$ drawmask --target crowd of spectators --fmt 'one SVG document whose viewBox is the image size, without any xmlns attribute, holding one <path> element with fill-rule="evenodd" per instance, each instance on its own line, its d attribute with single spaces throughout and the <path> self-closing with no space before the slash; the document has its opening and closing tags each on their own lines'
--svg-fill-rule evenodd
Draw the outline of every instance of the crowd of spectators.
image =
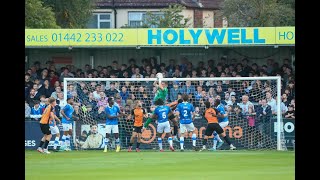
<svg viewBox="0 0 320 180">
<path fill-rule="evenodd" d="M 281 76 L 281 100 L 281 111 L 284 118 L 295 118 L 295 80 L 292 67 L 288 59 L 284 59 L 281 65 L 272 59 L 268 59 L 265 65 L 260 66 L 254 62 L 252 63 L 246 58 L 240 60 L 234 59 L 228 61 L 222 57 L 217 63 L 213 60 L 195 62 L 191 62 L 186 58 L 182 58 L 179 64 L 176 59 L 170 59 L 168 64 L 162 63 L 158 65 L 155 57 L 142 59 L 142 63 L 138 65 L 135 59 L 129 59 L 129 65 L 125 64 L 120 65 L 117 61 L 113 61 L 111 65 L 105 67 L 99 65 L 94 68 L 87 64 L 83 69 L 70 65 L 57 69 L 55 64 L 50 61 L 43 65 L 39 62 L 35 62 L 25 73 L 25 115 L 26 119 L 39 120 L 49 97 L 55 97 L 57 100 L 56 114 L 60 115 L 60 109 L 67 105 L 62 92 L 67 91 L 68 96 L 72 96 L 75 101 L 74 105 L 78 112 L 83 113 L 82 118 L 89 118 L 104 121 L 104 107 L 108 105 L 107 99 L 111 97 L 115 98 L 115 103 L 120 106 L 122 110 L 129 112 L 136 100 L 141 100 L 149 113 L 156 90 L 153 82 L 143 81 L 129 82 L 101 81 L 97 81 L 70 83 L 65 88 L 63 84 L 63 79 L 67 77 L 86 78 L 154 78 L 158 72 L 162 73 L 164 77 L 173 78 L 179 78 L 190 77 L 194 78 L 203 77 L 244 77 Z M 189 95 L 191 101 L 200 115 L 204 109 L 204 102 L 209 100 L 212 104 L 216 98 L 220 98 L 228 111 L 230 116 L 237 118 L 250 117 L 261 118 L 276 115 L 276 81 L 264 80 L 242 81 L 187 81 L 183 82 L 175 81 L 169 82 L 168 86 L 169 94 L 166 101 L 171 102 L 177 99 L 184 93 Z"/>
</svg>

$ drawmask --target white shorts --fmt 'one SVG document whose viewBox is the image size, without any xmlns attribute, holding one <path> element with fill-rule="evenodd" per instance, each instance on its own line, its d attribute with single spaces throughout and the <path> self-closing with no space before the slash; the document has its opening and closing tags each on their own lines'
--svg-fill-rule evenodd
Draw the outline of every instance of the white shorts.
<svg viewBox="0 0 320 180">
<path fill-rule="evenodd" d="M 189 123 L 191 124 L 180 124 L 180 133 L 182 133 L 194 131 L 195 128 L 193 123 Z"/>
<path fill-rule="evenodd" d="M 167 122 L 159 123 L 158 122 L 157 129 L 157 133 L 161 133 L 165 132 L 166 133 L 170 133 L 171 131 L 170 125 L 169 121 L 165 121 Z"/>
<path fill-rule="evenodd" d="M 52 135 L 54 135 L 60 133 L 59 130 L 60 129 L 56 126 L 50 126 L 50 130 Z"/>
<path fill-rule="evenodd" d="M 106 133 L 111 134 L 111 132 L 114 133 L 119 133 L 118 125 L 106 125 Z"/>
<path fill-rule="evenodd" d="M 228 126 L 229 121 L 225 121 L 227 122 L 220 122 L 219 125 L 220 125 L 222 129 Z"/>
<path fill-rule="evenodd" d="M 72 124 L 62 123 L 63 131 L 69 131 L 71 129 L 72 131 Z"/>
</svg>

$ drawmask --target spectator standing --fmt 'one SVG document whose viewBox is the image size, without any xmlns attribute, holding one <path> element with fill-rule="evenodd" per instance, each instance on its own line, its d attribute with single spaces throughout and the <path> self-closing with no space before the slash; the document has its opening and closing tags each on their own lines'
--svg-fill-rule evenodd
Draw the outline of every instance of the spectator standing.
<svg viewBox="0 0 320 180">
<path fill-rule="evenodd" d="M 46 98 L 49 98 L 53 92 L 53 90 L 51 86 L 50 88 L 49 81 L 48 79 L 45 79 L 43 84 L 39 90 L 39 94 L 44 95 L 45 95 Z"/>
<path fill-rule="evenodd" d="M 285 118 L 295 119 L 295 113 L 294 106 L 293 105 L 289 105 L 288 110 L 284 115 Z"/>
<path fill-rule="evenodd" d="M 27 98 L 26 99 L 26 100 L 30 107 L 33 107 L 34 105 L 34 100 L 39 100 L 39 99 L 35 94 L 35 89 L 32 88 L 30 91 L 30 92 Z"/>
<path fill-rule="evenodd" d="M 256 112 L 257 116 L 258 124 L 259 124 L 258 127 L 259 132 L 257 137 L 258 143 L 258 147 L 262 147 L 264 145 L 262 140 L 263 136 L 270 133 L 270 128 L 268 125 L 270 122 L 272 115 L 271 106 L 267 104 L 267 100 L 266 99 L 262 99 L 261 101 L 261 105 L 258 107 Z"/>
<path fill-rule="evenodd" d="M 75 76 L 71 73 L 70 73 L 68 68 L 64 68 L 62 73 L 61 74 L 59 78 L 60 82 L 63 82 L 63 79 L 66 78 L 72 78 Z"/>
<path fill-rule="evenodd" d="M 31 110 L 31 109 L 28 103 L 25 101 L 25 119 L 29 119 L 30 118 Z"/>
<path fill-rule="evenodd" d="M 117 92 L 118 94 L 118 91 L 115 87 L 115 82 L 110 82 L 110 89 L 106 90 L 106 92 L 105 93 L 108 98 L 110 97 L 114 97 Z"/>
<path fill-rule="evenodd" d="M 25 76 L 25 99 L 27 97 L 29 93 L 31 88 L 33 87 L 33 83 L 30 79 L 30 74 L 26 73 Z"/>
<path fill-rule="evenodd" d="M 194 94 L 195 92 L 195 88 L 192 84 L 191 86 L 191 81 L 186 81 L 186 85 L 184 91 L 184 93 L 189 95 L 190 94 Z"/>
<path fill-rule="evenodd" d="M 249 100 L 249 99 L 248 95 L 243 95 L 242 98 L 242 102 L 237 104 L 240 105 L 238 106 L 242 109 L 242 113 L 245 114 L 247 113 L 249 106 L 253 106 L 253 105 Z"/>
<path fill-rule="evenodd" d="M 48 70 L 47 69 L 43 69 L 39 78 L 41 84 L 44 84 L 44 81 L 47 80 L 49 81 L 50 80 L 48 74 Z"/>
<path fill-rule="evenodd" d="M 39 121 L 41 119 L 42 115 L 42 109 L 40 107 L 39 101 L 34 101 L 34 105 L 31 109 L 30 118 L 33 120 Z"/>
<path fill-rule="evenodd" d="M 129 92 L 127 91 L 127 87 L 125 86 L 124 85 L 121 89 L 120 95 L 122 99 L 122 101 L 126 102 L 126 101 L 129 96 Z"/>
<path fill-rule="evenodd" d="M 266 96 L 267 104 L 270 105 L 272 113 L 272 115 L 276 115 L 277 113 L 277 106 L 276 101 L 272 96 L 271 92 L 267 91 L 269 92 L 266 92 Z"/>
<path fill-rule="evenodd" d="M 61 87 L 60 86 L 56 86 L 58 87 L 55 87 L 55 91 L 51 93 L 51 97 L 54 97 L 55 99 L 59 98 L 57 96 L 58 93 L 64 93 L 61 91 Z"/>
</svg>

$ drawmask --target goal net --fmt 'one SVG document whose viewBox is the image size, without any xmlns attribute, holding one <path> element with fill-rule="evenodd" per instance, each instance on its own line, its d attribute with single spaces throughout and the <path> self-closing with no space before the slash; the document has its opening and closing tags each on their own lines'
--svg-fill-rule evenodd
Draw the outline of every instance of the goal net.
<svg viewBox="0 0 320 180">
<path fill-rule="evenodd" d="M 280 77 L 227 77 L 223 78 L 163 78 L 158 80 L 168 82 L 168 93 L 166 102 L 169 103 L 178 99 L 183 94 L 189 94 L 189 100 L 195 108 L 196 115 L 194 120 L 195 130 L 197 137 L 197 146 L 201 147 L 207 122 L 203 116 L 205 101 L 214 102 L 216 98 L 220 98 L 228 114 L 229 124 L 224 129 L 237 149 L 260 150 L 286 150 L 280 104 L 280 98 L 281 86 Z M 133 108 L 136 101 L 140 100 L 147 113 L 150 114 L 153 103 L 153 99 L 157 90 L 153 84 L 157 78 L 64 78 L 64 87 L 67 87 L 64 93 L 64 97 L 71 96 L 74 98 L 74 106 L 76 115 L 79 116 L 79 120 L 74 123 L 73 132 L 74 147 L 80 149 L 104 149 L 105 129 L 106 118 L 102 113 L 108 104 L 107 99 L 111 97 L 115 98 L 115 105 L 119 106 L 121 111 L 125 112 L 126 116 L 119 118 L 119 126 L 120 144 L 122 148 L 128 147 L 133 128 L 133 119 L 128 119 L 128 116 Z M 157 124 L 153 121 L 142 134 L 142 142 L 140 148 L 145 149 L 158 149 L 158 145 L 156 135 L 156 130 Z M 191 133 L 185 133 L 185 145 L 187 149 L 192 147 Z M 213 146 L 213 134 L 209 139 L 207 147 Z M 164 138 L 163 147 L 168 148 L 169 146 L 167 138 Z M 114 141 L 112 133 L 110 146 L 114 148 Z M 220 149 L 228 149 L 226 142 Z M 174 142 L 175 146 L 179 148 L 179 142 Z"/>
</svg>

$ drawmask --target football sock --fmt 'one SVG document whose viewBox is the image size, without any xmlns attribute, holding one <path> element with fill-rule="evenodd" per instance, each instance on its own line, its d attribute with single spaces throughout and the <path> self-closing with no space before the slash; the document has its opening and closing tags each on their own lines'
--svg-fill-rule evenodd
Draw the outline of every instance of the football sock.
<svg viewBox="0 0 320 180">
<path fill-rule="evenodd" d="M 61 146 L 65 146 L 66 144 L 65 145 L 66 137 L 64 134 L 62 137 L 62 141 Z"/>
<path fill-rule="evenodd" d="M 207 143 L 207 139 L 203 139 L 203 145 L 205 146 Z"/>
<path fill-rule="evenodd" d="M 230 145 L 231 145 L 231 142 L 228 136 L 226 135 L 224 138 L 225 141 Z"/>
<path fill-rule="evenodd" d="M 107 146 L 109 142 L 109 138 L 105 138 L 105 146 Z"/>
<path fill-rule="evenodd" d="M 173 135 L 176 136 L 178 132 L 178 126 L 175 125 L 174 127 L 174 131 Z"/>
<path fill-rule="evenodd" d="M 44 141 L 40 141 L 39 147 L 42 148 L 42 147 L 45 142 Z"/>
<path fill-rule="evenodd" d="M 56 149 L 59 143 L 59 137 L 55 137 L 54 146 L 53 148 Z"/>
<path fill-rule="evenodd" d="M 47 139 L 44 144 L 44 149 L 47 149 L 48 147 L 49 141 Z"/>
<path fill-rule="evenodd" d="M 173 146 L 173 142 L 172 137 L 169 137 L 168 140 L 169 145 L 172 147 Z"/>
<path fill-rule="evenodd" d="M 181 149 L 184 149 L 184 137 L 180 137 L 180 145 Z"/>
<path fill-rule="evenodd" d="M 139 148 L 140 147 L 140 143 L 138 141 L 137 143 L 137 147 L 135 148 Z"/>
<path fill-rule="evenodd" d="M 162 148 L 162 139 L 160 138 L 158 138 L 158 143 L 160 151 Z"/>
<path fill-rule="evenodd" d="M 192 142 L 193 146 L 196 146 L 196 134 L 192 134 Z"/>
<path fill-rule="evenodd" d="M 65 142 L 67 147 L 71 146 L 70 145 L 70 135 L 67 135 L 66 137 L 66 141 Z"/>
</svg>

